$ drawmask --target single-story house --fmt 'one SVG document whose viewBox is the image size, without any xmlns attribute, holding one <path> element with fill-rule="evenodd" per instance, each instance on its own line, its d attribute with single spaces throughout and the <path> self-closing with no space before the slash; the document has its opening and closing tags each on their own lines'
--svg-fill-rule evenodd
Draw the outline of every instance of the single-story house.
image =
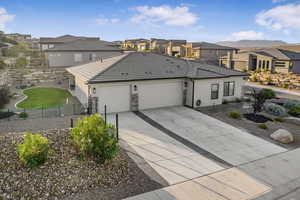
<svg viewBox="0 0 300 200">
<path fill-rule="evenodd" d="M 192 108 L 222 104 L 224 100 L 235 100 L 243 96 L 242 87 L 244 84 L 244 79 L 247 74 L 226 68 L 193 62 L 186 61 L 178 58 L 152 53 L 134 52 L 118 56 L 65 69 L 74 76 L 70 81 L 70 90 L 73 95 L 76 96 L 83 105 L 87 105 L 94 112 L 103 112 L 105 104 L 109 113 L 115 112 L 132 111 L 163 107 L 184 105 Z"/>
<path fill-rule="evenodd" d="M 292 72 L 296 74 L 300 74 L 300 53 L 292 51 L 275 48 L 263 48 L 250 51 L 241 51 L 237 53 L 230 53 L 226 56 L 221 57 L 219 61 L 220 66 L 222 66 L 242 71 L 247 70 L 256 70 L 258 69 L 262 71 L 267 70 L 274 72 L 287 73 Z"/>
<path fill-rule="evenodd" d="M 81 36 L 65 35 L 61 35 L 63 36 L 55 37 L 42 37 L 39 39 L 40 49 L 42 51 L 44 51 L 50 48 L 54 48 L 56 45 L 60 45 L 66 43 L 73 42 L 77 40 L 100 40 L 100 38 L 98 37 L 87 37 Z"/>
<path fill-rule="evenodd" d="M 168 44 L 166 46 L 166 54 L 169 56 L 173 56 L 184 57 L 185 55 L 185 49 L 184 45 L 185 46 L 187 42 L 186 40 L 169 40 Z"/>
<path fill-rule="evenodd" d="M 100 40 L 75 40 L 75 41 L 57 45 L 55 47 L 44 50 L 45 54 L 46 64 L 50 67 L 68 67 L 85 63 L 98 60 L 116 56 L 123 54 L 123 50 L 117 47 L 114 43 Z"/>
</svg>

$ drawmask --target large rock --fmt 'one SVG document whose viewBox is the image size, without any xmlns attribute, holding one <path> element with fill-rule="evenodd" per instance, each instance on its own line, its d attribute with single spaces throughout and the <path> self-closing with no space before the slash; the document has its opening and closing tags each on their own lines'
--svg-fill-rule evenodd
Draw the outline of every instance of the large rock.
<svg viewBox="0 0 300 200">
<path fill-rule="evenodd" d="M 284 129 L 280 129 L 274 132 L 274 133 L 270 135 L 271 138 L 282 143 L 287 144 L 292 143 L 294 140 L 294 138 L 292 134 L 288 131 Z"/>
</svg>

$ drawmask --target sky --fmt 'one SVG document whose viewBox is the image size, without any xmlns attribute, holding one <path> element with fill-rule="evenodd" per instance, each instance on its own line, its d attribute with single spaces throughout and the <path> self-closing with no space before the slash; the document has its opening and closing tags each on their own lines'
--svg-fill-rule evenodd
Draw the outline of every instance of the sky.
<svg viewBox="0 0 300 200">
<path fill-rule="evenodd" d="M 53 37 L 68 34 L 83 36 L 96 36 L 108 41 L 120 40 L 138 38 L 150 38 L 183 39 L 194 42 L 206 41 L 211 42 L 248 39 L 257 39 L 282 40 L 291 43 L 300 43 L 300 0 L 0 0 L 0 29 L 9 32 L 29 33 L 36 37 Z"/>
</svg>

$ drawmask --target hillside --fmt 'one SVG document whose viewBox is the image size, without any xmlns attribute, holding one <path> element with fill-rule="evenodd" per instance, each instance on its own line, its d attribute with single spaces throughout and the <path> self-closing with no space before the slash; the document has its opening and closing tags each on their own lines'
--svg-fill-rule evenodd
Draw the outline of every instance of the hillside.
<svg viewBox="0 0 300 200">
<path fill-rule="evenodd" d="M 280 46 L 287 45 L 289 44 L 285 42 L 280 40 L 241 40 L 239 41 L 224 41 L 218 42 L 215 44 L 226 46 L 238 48 L 245 47 L 267 47 Z"/>
</svg>

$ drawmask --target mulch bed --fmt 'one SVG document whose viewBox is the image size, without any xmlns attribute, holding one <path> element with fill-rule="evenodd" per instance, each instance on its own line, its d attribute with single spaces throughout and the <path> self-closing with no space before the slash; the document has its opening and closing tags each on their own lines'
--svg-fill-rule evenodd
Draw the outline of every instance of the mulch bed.
<svg viewBox="0 0 300 200">
<path fill-rule="evenodd" d="M 242 115 L 247 119 L 256 123 L 265 123 L 269 121 L 273 121 L 273 120 L 263 115 L 251 113 L 247 113 Z"/>
<path fill-rule="evenodd" d="M 42 132 L 42 134 L 49 139 L 49 144 L 51 148 L 51 152 L 46 163 L 42 166 L 38 168 L 28 169 L 19 161 L 16 149 L 17 145 L 23 141 L 23 134 L 19 133 L 11 133 L 0 135 L 0 199 L 8 200 L 13 199 L 21 199 L 25 200 L 30 199 L 40 200 L 51 199 L 92 199 L 93 196 L 97 199 L 119 199 L 160 188 L 161 186 L 147 177 L 135 164 L 121 148 L 115 159 L 104 164 L 100 164 L 96 162 L 91 158 L 82 158 L 70 141 L 69 133 L 69 129 L 51 130 Z M 73 196 L 75 198 L 67 198 Z"/>
</svg>

